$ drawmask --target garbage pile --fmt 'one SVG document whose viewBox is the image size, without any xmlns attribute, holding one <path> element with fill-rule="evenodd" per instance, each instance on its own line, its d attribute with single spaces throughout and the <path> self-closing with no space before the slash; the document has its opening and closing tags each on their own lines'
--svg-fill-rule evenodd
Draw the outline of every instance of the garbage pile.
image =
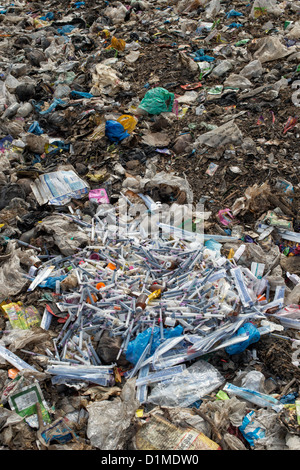
<svg viewBox="0 0 300 470">
<path fill-rule="evenodd" d="M 108 450 L 112 451 L 263 450 L 300 450 L 299 354 L 300 350 L 300 250 L 298 120 L 300 72 L 300 3 L 271 0 L 231 1 L 212 0 L 138 1 L 20 2 L 1 2 L 0 147 L 0 450 Z"/>
</svg>

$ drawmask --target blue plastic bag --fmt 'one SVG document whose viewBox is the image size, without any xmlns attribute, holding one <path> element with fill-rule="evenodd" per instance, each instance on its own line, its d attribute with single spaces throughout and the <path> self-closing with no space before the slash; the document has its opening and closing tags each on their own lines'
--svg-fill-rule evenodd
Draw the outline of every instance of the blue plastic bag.
<svg viewBox="0 0 300 470">
<path fill-rule="evenodd" d="M 73 29 L 77 28 L 73 25 L 66 25 L 62 26 L 63 27 L 57 29 L 57 31 L 60 35 L 64 35 L 73 31 Z"/>
<path fill-rule="evenodd" d="M 206 241 L 205 240 L 204 246 L 208 249 L 215 251 L 218 253 L 220 253 L 222 246 L 222 244 L 214 240 L 210 239 Z"/>
<path fill-rule="evenodd" d="M 243 25 L 239 23 L 234 22 L 232 23 L 227 27 L 232 28 L 238 28 L 243 27 Z"/>
<path fill-rule="evenodd" d="M 142 354 L 147 346 L 150 340 L 152 332 L 152 328 L 150 327 L 138 335 L 135 339 L 128 344 L 126 355 L 126 359 L 133 364 L 136 364 Z M 153 331 L 153 336 L 151 348 L 150 355 L 153 355 L 155 351 L 161 343 L 160 331 L 160 327 L 155 327 Z M 170 329 L 164 329 L 164 338 L 167 339 L 178 336 L 182 335 L 183 331 L 183 326 L 179 325 L 174 328 Z"/>
<path fill-rule="evenodd" d="M 206 55 L 203 49 L 200 49 L 195 52 L 195 57 L 194 55 L 193 60 L 197 62 L 200 61 L 213 62 L 215 59 L 216 58 Z"/>
<path fill-rule="evenodd" d="M 258 426 L 258 422 L 256 422 L 255 413 L 254 411 L 250 411 L 244 418 L 242 424 L 239 428 L 239 429 L 244 437 L 249 443 L 253 448 L 255 445 L 256 440 L 265 438 L 265 430 L 261 428 Z"/>
<path fill-rule="evenodd" d="M 118 143 L 130 135 L 118 121 L 111 120 L 107 120 L 106 123 L 105 130 L 105 134 L 110 141 L 114 143 Z"/>
<path fill-rule="evenodd" d="M 55 289 L 57 280 L 61 282 L 61 281 L 67 277 L 67 273 L 66 275 L 57 276 L 53 277 L 48 277 L 46 280 L 39 284 L 39 287 L 44 288 Z"/>
<path fill-rule="evenodd" d="M 66 105 L 67 103 L 61 99 L 57 98 L 55 98 L 51 104 L 47 109 L 43 111 L 39 111 L 39 114 L 43 115 L 51 113 L 58 105 Z M 41 106 L 38 104 L 36 105 L 34 102 L 34 106 Z"/>
<path fill-rule="evenodd" d="M 244 351 L 249 345 L 258 341 L 259 341 L 260 337 L 260 333 L 254 324 L 253 324 L 249 322 L 244 324 L 241 328 L 239 328 L 235 336 L 244 335 L 242 334 L 247 334 L 249 335 L 248 340 L 227 347 L 225 350 L 229 355 L 238 354 Z"/>
<path fill-rule="evenodd" d="M 285 395 L 279 399 L 280 403 L 283 404 L 294 404 L 296 399 L 298 398 L 298 392 L 293 392 L 295 393 L 292 393 Z"/>
<path fill-rule="evenodd" d="M 234 17 L 243 16 L 243 13 L 238 12 L 233 9 L 229 11 L 226 15 L 227 18 Z"/>
<path fill-rule="evenodd" d="M 94 95 L 90 93 L 86 92 L 81 92 L 74 90 L 72 90 L 70 94 L 72 98 L 73 97 L 76 98 L 80 97 L 87 98 L 93 98 Z"/>
<path fill-rule="evenodd" d="M 52 141 L 49 147 L 46 152 L 48 156 L 49 155 L 52 156 L 63 151 L 69 152 L 70 150 L 70 144 L 65 144 L 64 142 L 60 141 Z"/>
<path fill-rule="evenodd" d="M 48 12 L 47 14 L 41 17 L 40 16 L 40 20 L 47 21 L 54 19 L 54 13 L 52 12 Z"/>
<path fill-rule="evenodd" d="M 42 135 L 44 132 L 37 121 L 34 121 L 32 125 L 29 127 L 28 132 L 28 133 L 32 133 L 36 135 Z"/>
</svg>

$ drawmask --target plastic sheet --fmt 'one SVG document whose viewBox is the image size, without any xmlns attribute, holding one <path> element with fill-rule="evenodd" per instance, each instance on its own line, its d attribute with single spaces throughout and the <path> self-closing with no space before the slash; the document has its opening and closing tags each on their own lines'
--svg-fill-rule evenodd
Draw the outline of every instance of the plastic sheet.
<svg viewBox="0 0 300 470">
<path fill-rule="evenodd" d="M 166 383 L 162 382 L 153 388 L 148 400 L 151 403 L 163 406 L 171 406 L 188 407 L 205 395 L 210 393 L 224 383 L 224 379 L 220 373 L 210 364 L 205 361 L 199 360 L 183 372 Z"/>
</svg>

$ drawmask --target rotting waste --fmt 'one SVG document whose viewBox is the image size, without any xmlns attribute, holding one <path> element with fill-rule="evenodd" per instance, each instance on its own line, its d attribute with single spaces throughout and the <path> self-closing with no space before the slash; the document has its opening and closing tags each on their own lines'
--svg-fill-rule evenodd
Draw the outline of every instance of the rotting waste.
<svg viewBox="0 0 300 470">
<path fill-rule="evenodd" d="M 0 3 L 0 131 L 0 450 L 108 450 L 113 451 L 300 450 L 300 400 L 299 396 L 300 308 L 299 126 L 300 44 L 300 1 L 252 0 L 127 1 L 37 2 L 21 1 Z"/>
</svg>

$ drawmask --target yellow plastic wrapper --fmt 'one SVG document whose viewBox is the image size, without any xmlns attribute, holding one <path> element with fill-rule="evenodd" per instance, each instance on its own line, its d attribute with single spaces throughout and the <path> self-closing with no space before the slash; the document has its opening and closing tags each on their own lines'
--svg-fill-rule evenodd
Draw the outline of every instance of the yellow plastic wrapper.
<svg viewBox="0 0 300 470">
<path fill-rule="evenodd" d="M 175 425 L 159 415 L 153 415 L 138 431 L 134 437 L 134 446 L 136 450 L 174 450 L 178 451 L 217 450 L 221 450 L 221 447 L 201 432 L 193 428 L 184 428 Z"/>
<path fill-rule="evenodd" d="M 98 183 L 103 181 L 108 178 L 109 174 L 106 172 L 96 172 L 94 173 L 88 173 L 86 176 L 90 181 Z"/>
<path fill-rule="evenodd" d="M 267 15 L 267 9 L 263 7 L 255 7 L 254 10 L 254 15 L 255 19 L 256 19 L 262 16 Z"/>
<path fill-rule="evenodd" d="M 110 36 L 110 32 L 106 29 L 102 30 L 102 35 L 107 38 L 111 37 Z"/>
<path fill-rule="evenodd" d="M 122 115 L 116 120 L 120 123 L 121 123 L 125 130 L 129 133 L 133 132 L 138 122 L 138 121 L 134 116 L 126 115 Z"/>
<path fill-rule="evenodd" d="M 141 418 L 144 416 L 144 411 L 143 409 L 139 409 L 137 410 L 136 411 L 136 417 Z"/>
<path fill-rule="evenodd" d="M 125 50 L 126 42 L 122 39 L 117 39 L 114 35 L 111 40 L 111 46 L 110 44 L 109 48 L 113 48 L 119 51 L 123 51 Z"/>
<path fill-rule="evenodd" d="M 34 326 L 39 326 L 41 322 L 41 318 L 37 309 L 33 306 L 24 306 L 19 303 L 11 303 L 3 306 L 2 307 L 9 319 L 12 328 L 29 329 Z"/>
<path fill-rule="evenodd" d="M 38 19 L 34 19 L 33 23 L 35 28 L 37 29 L 42 28 L 44 28 L 51 25 L 51 23 L 50 22 Z"/>
</svg>

